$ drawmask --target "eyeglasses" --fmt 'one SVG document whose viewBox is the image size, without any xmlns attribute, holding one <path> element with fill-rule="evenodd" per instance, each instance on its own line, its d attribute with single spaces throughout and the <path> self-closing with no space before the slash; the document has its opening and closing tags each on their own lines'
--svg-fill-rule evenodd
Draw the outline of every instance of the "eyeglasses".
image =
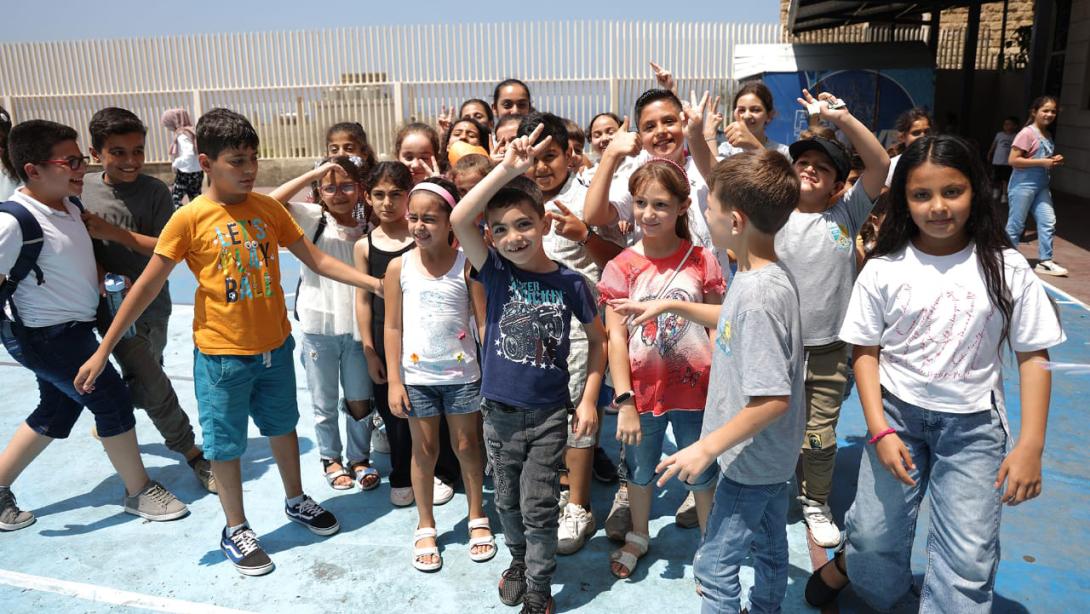
<svg viewBox="0 0 1090 614">
<path fill-rule="evenodd" d="M 43 160 L 38 164 L 48 164 L 63 165 L 74 171 L 79 170 L 87 166 L 89 162 L 89 156 L 72 156 L 64 159 L 57 159 Z"/>
<path fill-rule="evenodd" d="M 327 196 L 333 196 L 339 191 L 345 194 L 354 194 L 357 190 L 357 185 L 354 183 L 344 183 L 340 184 L 334 185 L 332 184 L 323 186 L 320 191 Z"/>
</svg>

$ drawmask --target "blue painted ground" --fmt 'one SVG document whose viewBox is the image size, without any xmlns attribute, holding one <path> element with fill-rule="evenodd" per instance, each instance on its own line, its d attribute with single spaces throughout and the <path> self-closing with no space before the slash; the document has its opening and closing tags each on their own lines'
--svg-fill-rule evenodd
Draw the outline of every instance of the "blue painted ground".
<svg viewBox="0 0 1090 614">
<path fill-rule="evenodd" d="M 387 484 L 369 493 L 331 491 L 321 477 L 305 383 L 299 368 L 300 435 L 305 489 L 338 515 L 343 527 L 340 535 L 319 539 L 284 518 L 280 483 L 267 445 L 253 429 L 243 464 L 248 515 L 278 567 L 266 578 L 242 578 L 225 562 L 217 546 L 223 521 L 217 498 L 203 493 L 186 467 L 164 447 L 143 412 L 137 412 L 139 440 L 150 474 L 174 490 L 190 507 L 192 515 L 174 523 L 147 523 L 120 511 L 122 489 L 98 443 L 90 437 L 91 417 L 83 414 L 70 439 L 53 444 L 14 485 L 22 507 L 34 511 L 39 521 L 29 529 L 0 535 L 0 611 L 135 611 L 115 591 L 138 593 L 145 608 L 157 597 L 156 607 L 170 611 L 202 611 L 203 605 L 262 612 L 401 611 L 454 612 L 509 611 L 496 597 L 496 581 L 509 560 L 504 550 L 490 563 L 471 563 L 465 545 L 465 498 L 460 494 L 436 512 L 446 567 L 438 574 L 424 575 L 410 568 L 410 538 L 417 518 L 414 509 L 392 509 Z M 1005 511 L 997 612 L 1077 612 L 1090 610 L 1090 577 L 1085 554 L 1090 532 L 1090 455 L 1079 434 L 1086 432 L 1082 400 L 1090 393 L 1090 376 L 1055 377 L 1045 469 L 1045 492 L 1039 500 Z M 608 554 L 615 548 L 600 530 L 581 553 L 560 559 L 553 589 L 560 610 L 593 612 L 646 610 L 650 604 L 668 611 L 696 611 L 700 604 L 693 592 L 691 560 L 698 538 L 696 531 L 676 528 L 672 516 L 683 495 L 675 486 L 662 491 L 653 507 L 652 548 L 631 581 L 616 581 L 608 572 Z M 195 421 L 190 330 L 193 285 L 187 270 L 178 270 L 172 278 L 175 303 L 165 364 L 185 409 Z M 34 378 L 0 349 L 0 438 L 6 438 L 38 401 Z M 845 403 L 834 510 L 840 518 L 850 502 L 865 427 L 854 395 Z M 1070 340 L 1054 355 L 1054 360 L 1090 363 L 1090 313 L 1075 304 L 1060 305 Z M 808 612 L 800 592 L 811 567 L 801 522 L 794 513 L 788 530 L 791 543 L 791 581 L 784 612 Z M 601 525 L 610 505 L 613 489 L 595 484 L 594 505 Z M 1009 381 L 1008 390 L 1012 427 L 1018 431 L 1017 381 Z M 283 260 L 286 293 L 294 292 L 296 267 L 290 257 Z M 602 440 L 615 458 L 614 419 L 606 418 Z M 926 561 L 921 536 L 914 557 L 920 574 Z M 840 611 L 862 611 L 847 597 Z M 376 465 L 386 474 L 389 459 L 379 454 Z M 743 569 L 743 582 L 751 582 L 751 570 Z"/>
</svg>

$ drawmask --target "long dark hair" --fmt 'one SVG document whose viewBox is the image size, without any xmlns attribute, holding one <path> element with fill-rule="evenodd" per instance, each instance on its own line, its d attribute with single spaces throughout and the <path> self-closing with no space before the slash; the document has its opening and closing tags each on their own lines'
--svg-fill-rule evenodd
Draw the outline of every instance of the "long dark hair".
<svg viewBox="0 0 1090 614">
<path fill-rule="evenodd" d="M 1004 250 L 1012 248 L 992 194 L 990 182 L 977 153 L 967 141 L 952 135 L 940 135 L 920 138 L 904 150 L 893 176 L 889 194 L 889 211 L 879 233 L 873 257 L 885 256 L 900 251 L 920 232 L 910 216 L 906 191 L 907 177 L 918 167 L 927 162 L 956 170 L 969 179 L 972 192 L 970 212 L 964 227 L 974 245 L 990 301 L 1002 316 L 1002 333 L 1000 339 L 1000 347 L 1009 341 L 1013 302 L 1004 274 Z"/>
</svg>

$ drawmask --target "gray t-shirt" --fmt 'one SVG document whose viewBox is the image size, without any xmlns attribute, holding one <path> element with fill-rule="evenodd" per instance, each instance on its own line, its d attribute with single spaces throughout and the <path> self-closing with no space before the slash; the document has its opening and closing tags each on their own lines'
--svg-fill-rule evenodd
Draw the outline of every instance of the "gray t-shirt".
<svg viewBox="0 0 1090 614">
<path fill-rule="evenodd" d="M 804 353 L 801 335 L 799 296 L 792 274 L 780 263 L 772 263 L 760 269 L 736 273 L 721 310 L 715 337 L 709 387 L 702 436 L 706 436 L 738 415 L 753 397 L 790 395 L 789 410 L 751 439 L 742 442 L 720 455 L 719 462 L 724 475 L 735 482 L 751 485 L 773 484 L 786 481 L 793 475 L 804 434 L 806 419 L 804 383 Z"/>
<path fill-rule="evenodd" d="M 146 175 L 139 175 L 137 180 L 127 184 L 109 185 L 104 182 L 102 173 L 86 174 L 81 200 L 87 209 L 112 224 L 140 234 L 157 237 L 173 213 L 173 205 L 169 188 L 162 181 Z M 96 260 L 109 272 L 127 276 L 135 282 L 149 262 L 149 258 L 138 252 L 117 244 L 94 239 L 93 244 Z M 164 283 L 162 290 L 137 321 L 147 321 L 168 318 L 171 312 L 171 302 L 168 283 Z"/>
<path fill-rule="evenodd" d="M 808 347 L 825 345 L 836 341 L 848 306 L 856 274 L 855 238 L 874 205 L 858 181 L 830 208 L 818 213 L 806 213 L 795 210 L 775 238 L 776 253 L 797 282 L 802 315 L 804 345 Z"/>
</svg>

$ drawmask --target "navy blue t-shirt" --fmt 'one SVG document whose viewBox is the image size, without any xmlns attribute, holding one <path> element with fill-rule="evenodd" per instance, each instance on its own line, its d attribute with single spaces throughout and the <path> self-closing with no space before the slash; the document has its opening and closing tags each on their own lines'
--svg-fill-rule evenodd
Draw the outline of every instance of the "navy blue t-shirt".
<svg viewBox="0 0 1090 614">
<path fill-rule="evenodd" d="M 488 257 L 480 271 L 473 271 L 472 276 L 484 285 L 487 295 L 487 321 L 482 362 L 482 397 L 525 409 L 545 409 L 569 405 L 567 360 L 569 356 L 571 319 L 573 315 L 581 322 L 588 323 L 596 317 L 597 309 L 586 279 L 580 274 L 559 263 L 559 270 L 547 273 L 534 273 L 517 268 L 490 248 Z"/>
</svg>

